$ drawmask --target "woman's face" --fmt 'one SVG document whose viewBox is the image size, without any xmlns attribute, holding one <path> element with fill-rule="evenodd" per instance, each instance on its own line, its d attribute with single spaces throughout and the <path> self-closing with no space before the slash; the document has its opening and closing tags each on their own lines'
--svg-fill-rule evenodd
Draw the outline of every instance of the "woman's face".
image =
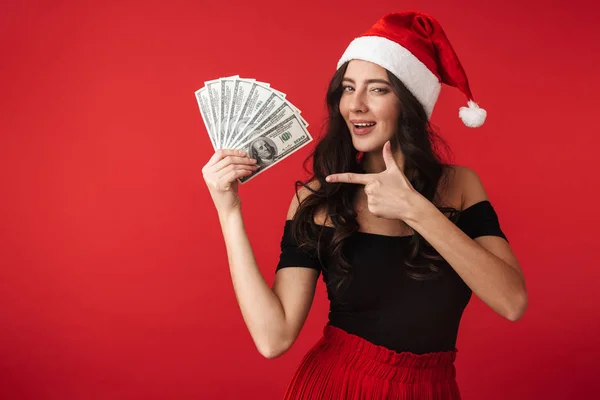
<svg viewBox="0 0 600 400">
<path fill-rule="evenodd" d="M 346 122 L 352 137 L 353 144 L 356 150 L 364 152 L 380 151 L 386 141 L 392 138 L 396 132 L 401 104 L 399 99 L 393 91 L 385 69 L 373 63 L 361 60 L 353 60 L 349 63 L 342 82 L 343 91 L 339 106 L 341 114 Z"/>
</svg>

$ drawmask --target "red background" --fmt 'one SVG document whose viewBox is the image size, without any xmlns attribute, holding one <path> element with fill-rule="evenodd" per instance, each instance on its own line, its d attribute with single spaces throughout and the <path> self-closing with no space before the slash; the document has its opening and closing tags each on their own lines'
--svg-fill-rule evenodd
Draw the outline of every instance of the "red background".
<svg viewBox="0 0 600 400">
<path fill-rule="evenodd" d="M 475 131 L 462 126 L 456 112 L 467 100 L 454 88 L 444 87 L 432 119 L 454 150 L 454 162 L 472 167 L 482 179 L 527 278 L 530 299 L 528 313 L 517 324 L 504 320 L 475 297 L 464 314 L 458 341 L 457 377 L 465 399 L 558 399 L 589 398 L 598 389 L 591 379 L 598 376 L 600 309 L 596 248 L 598 237 L 597 96 L 600 86 L 597 74 L 600 6 L 591 1 L 353 1 L 255 2 L 163 1 L 62 2 L 4 1 L 0 7 L 1 151 L 0 248 L 0 399 L 278 399 L 304 353 L 318 339 L 327 315 L 327 302 L 321 281 L 309 320 L 292 350 L 276 360 L 266 360 L 258 354 L 244 325 L 233 292 L 218 218 L 200 174 L 212 151 L 193 93 L 207 80 L 236 74 L 268 82 L 302 110 L 316 138 L 324 117 L 324 93 L 337 61 L 349 42 L 387 12 L 414 7 L 433 14 L 441 21 L 469 76 L 475 98 L 489 113 L 487 124 Z M 269 284 L 273 281 L 283 223 L 296 179 L 305 178 L 301 165 L 315 142 L 241 188 L 246 226 L 260 267 Z"/>
</svg>

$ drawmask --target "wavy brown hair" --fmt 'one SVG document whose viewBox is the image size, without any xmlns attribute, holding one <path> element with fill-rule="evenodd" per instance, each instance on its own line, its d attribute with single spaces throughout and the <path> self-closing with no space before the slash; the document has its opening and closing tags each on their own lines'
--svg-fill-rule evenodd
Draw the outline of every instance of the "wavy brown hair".
<svg viewBox="0 0 600 400">
<path fill-rule="evenodd" d="M 352 268 L 344 254 L 344 245 L 347 238 L 359 229 L 356 212 L 353 205 L 358 190 L 363 190 L 360 185 L 326 182 L 325 177 L 330 174 L 344 172 L 365 173 L 361 162 L 363 154 L 354 148 L 348 127 L 339 109 L 340 99 L 342 95 L 342 82 L 348 62 L 337 70 L 330 82 L 326 97 L 328 112 L 325 133 L 320 139 L 314 150 L 305 161 L 305 169 L 310 173 L 306 165 L 312 157 L 312 177 L 305 182 L 297 181 L 295 187 L 302 186 L 311 192 L 300 202 L 292 224 L 292 232 L 295 239 L 303 247 L 316 252 L 323 266 L 327 266 L 331 278 L 330 283 L 335 282 L 338 289 L 352 274 Z M 400 98 L 401 108 L 398 123 L 399 128 L 391 140 L 392 150 L 401 148 L 405 159 L 404 172 L 415 190 L 433 203 L 443 213 L 455 223 L 458 212 L 455 208 L 437 205 L 438 186 L 448 182 L 447 165 L 443 165 L 438 154 L 442 148 L 449 152 L 449 146 L 433 130 L 422 105 L 397 77 L 387 71 L 394 93 Z M 436 263 L 444 259 L 437 252 L 416 230 L 410 241 L 410 250 L 405 261 L 408 275 L 415 280 L 433 279 L 443 272 Z M 324 211 L 335 230 L 330 240 L 322 240 L 322 227 L 314 222 L 319 211 Z M 314 181 L 317 185 L 308 185 Z"/>
</svg>

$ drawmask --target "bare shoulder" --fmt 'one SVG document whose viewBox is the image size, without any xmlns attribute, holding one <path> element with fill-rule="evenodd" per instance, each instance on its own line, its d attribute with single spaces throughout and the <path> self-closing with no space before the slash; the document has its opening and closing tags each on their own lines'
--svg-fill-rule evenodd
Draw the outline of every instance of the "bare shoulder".
<svg viewBox="0 0 600 400">
<path fill-rule="evenodd" d="M 311 190 L 318 190 L 320 186 L 319 182 L 316 180 L 312 180 L 307 183 L 308 188 L 303 186 L 301 186 L 293 196 L 290 203 L 287 215 L 287 219 L 293 219 L 300 204 L 312 193 Z"/>
<path fill-rule="evenodd" d="M 470 167 L 459 165 L 445 165 L 443 178 L 438 188 L 438 196 L 439 202 L 443 203 L 447 206 L 453 207 L 459 210 L 463 210 L 476 203 L 488 199 L 487 194 L 477 173 Z"/>
<path fill-rule="evenodd" d="M 457 168 L 457 173 L 456 175 L 462 191 L 463 210 L 473 205 L 482 201 L 489 200 L 487 193 L 479 176 L 472 168 L 462 166 Z M 486 235 L 473 239 L 484 248 L 504 261 L 519 272 L 524 280 L 519 263 L 507 240 L 498 236 Z"/>
<path fill-rule="evenodd" d="M 456 178 L 461 189 L 462 205 L 462 209 L 465 209 L 477 203 L 488 199 L 488 195 L 478 174 L 472 168 L 465 166 L 458 166 L 456 169 Z"/>
</svg>

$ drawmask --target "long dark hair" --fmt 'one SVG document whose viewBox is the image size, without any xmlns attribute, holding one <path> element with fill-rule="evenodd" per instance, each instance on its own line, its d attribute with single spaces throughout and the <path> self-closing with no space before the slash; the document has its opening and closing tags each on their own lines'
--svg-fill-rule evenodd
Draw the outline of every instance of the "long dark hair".
<svg viewBox="0 0 600 400">
<path fill-rule="evenodd" d="M 311 155 L 305 161 L 305 166 L 313 158 L 312 176 L 307 182 L 297 181 L 296 187 L 303 186 L 310 192 L 300 203 L 292 224 L 293 237 L 305 247 L 316 251 L 323 265 L 327 264 L 331 276 L 336 276 L 337 289 L 352 275 L 352 267 L 345 257 L 343 251 L 345 240 L 353 233 L 359 230 L 356 212 L 353 205 L 357 190 L 362 190 L 362 186 L 326 182 L 325 177 L 331 173 L 348 172 L 365 173 L 361 163 L 362 154 L 354 148 L 349 130 L 339 108 L 342 91 L 342 82 L 348 63 L 338 69 L 330 82 L 326 97 L 328 112 L 325 135 L 322 136 Z M 405 159 L 404 173 L 415 189 L 435 205 L 455 223 L 458 210 L 452 207 L 437 206 L 437 186 L 448 178 L 438 154 L 440 146 L 449 151 L 448 145 L 432 129 L 423 106 L 396 76 L 387 71 L 394 93 L 400 98 L 401 106 L 397 131 L 391 140 L 392 150 L 401 148 Z M 416 230 L 410 241 L 410 249 L 405 260 L 408 275 L 415 280 L 433 279 L 443 272 L 435 263 L 443 258 Z M 316 214 L 323 210 L 335 229 L 330 241 L 321 240 L 322 227 L 314 222 Z M 312 181 L 319 185 L 308 185 Z"/>
</svg>

